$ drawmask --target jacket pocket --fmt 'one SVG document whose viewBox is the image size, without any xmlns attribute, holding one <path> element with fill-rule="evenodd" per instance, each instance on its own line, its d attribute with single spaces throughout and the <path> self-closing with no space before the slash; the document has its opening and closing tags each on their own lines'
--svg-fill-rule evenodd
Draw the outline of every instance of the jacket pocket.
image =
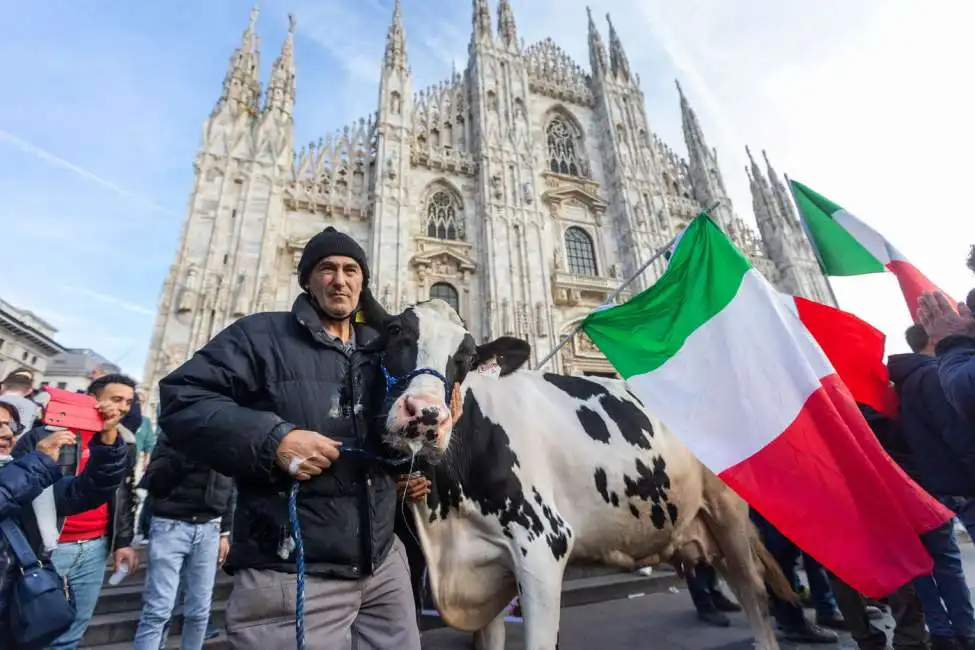
<svg viewBox="0 0 975 650">
<path fill-rule="evenodd" d="M 242 569 L 237 572 L 225 615 L 227 631 L 231 633 L 257 626 L 294 620 L 296 615 L 296 588 L 294 575 L 277 572 L 252 569 Z"/>
</svg>

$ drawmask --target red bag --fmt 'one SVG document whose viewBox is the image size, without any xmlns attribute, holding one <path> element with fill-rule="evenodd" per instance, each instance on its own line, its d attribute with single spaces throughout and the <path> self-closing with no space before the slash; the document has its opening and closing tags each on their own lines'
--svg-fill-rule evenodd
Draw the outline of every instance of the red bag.
<svg viewBox="0 0 975 650">
<path fill-rule="evenodd" d="M 104 421 L 97 407 L 97 400 L 91 395 L 77 393 L 48 386 L 43 388 L 50 396 L 50 401 L 44 411 L 43 423 L 47 425 L 61 427 L 77 431 L 86 431 L 97 432 L 102 430 Z"/>
</svg>

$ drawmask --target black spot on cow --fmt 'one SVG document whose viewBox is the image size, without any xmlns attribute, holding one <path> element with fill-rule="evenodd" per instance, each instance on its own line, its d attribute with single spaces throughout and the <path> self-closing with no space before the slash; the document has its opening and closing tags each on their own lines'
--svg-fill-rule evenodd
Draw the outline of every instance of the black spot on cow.
<svg viewBox="0 0 975 650">
<path fill-rule="evenodd" d="M 615 507 L 619 507 L 620 500 L 618 495 L 615 491 L 610 494 L 610 500 L 611 504 Z"/>
<path fill-rule="evenodd" d="M 651 520 L 656 528 L 661 529 L 665 527 L 668 514 L 672 523 L 676 521 L 677 515 L 677 507 L 668 502 L 668 492 L 671 486 L 669 476 L 666 471 L 666 463 L 660 455 L 653 459 L 653 468 L 648 467 L 641 459 L 636 459 L 636 468 L 637 474 L 635 478 L 627 475 L 623 477 L 625 489 L 624 493 L 626 497 L 639 499 L 653 503 L 651 510 Z M 664 505 L 668 507 L 665 515 Z"/>
<path fill-rule="evenodd" d="M 588 436 L 594 440 L 607 444 L 609 444 L 610 438 L 610 433 L 607 425 L 602 415 L 591 409 L 585 406 L 579 406 L 576 413 L 582 427 Z"/>
<path fill-rule="evenodd" d="M 543 379 L 547 381 L 563 392 L 580 401 L 585 401 L 597 396 L 602 395 L 609 394 L 608 389 L 604 386 L 588 379 L 584 377 L 560 375 L 549 373 L 543 373 Z"/>
<path fill-rule="evenodd" d="M 630 513 L 636 518 L 639 518 L 640 514 L 638 509 L 637 508 L 634 504 L 630 503 L 629 506 Z"/>
<path fill-rule="evenodd" d="M 629 397 L 642 407 L 644 407 L 645 406 L 641 399 L 631 391 L 627 388 L 626 391 Z"/>
<path fill-rule="evenodd" d="M 520 549 L 523 555 L 523 556 L 527 556 L 528 550 L 527 552 L 527 548 L 522 546 Z"/>
<path fill-rule="evenodd" d="M 603 468 L 597 468 L 594 473 L 594 479 L 597 491 L 608 504 L 610 501 L 610 496 L 608 490 L 608 480 L 606 472 Z"/>
<path fill-rule="evenodd" d="M 621 399 L 614 395 L 607 393 L 600 398 L 600 403 L 611 420 L 617 424 L 624 439 L 631 445 L 646 450 L 651 448 L 650 439 L 654 434 L 653 428 L 644 410 L 636 403 Z"/>
<path fill-rule="evenodd" d="M 655 528 L 659 529 L 663 529 L 667 522 L 665 517 L 664 510 L 659 504 L 654 504 L 651 509 L 651 520 Z"/>
<path fill-rule="evenodd" d="M 462 417 L 452 433 L 451 444 L 440 463 L 432 467 L 431 475 L 431 492 L 426 501 L 431 510 L 430 520 L 445 519 L 458 509 L 462 497 L 468 499 L 476 505 L 484 516 L 493 515 L 498 518 L 505 536 L 512 539 L 516 528 L 523 530 L 530 541 L 543 537 L 557 559 L 567 554 L 567 540 L 571 535 L 564 521 L 545 504 L 541 494 L 533 488 L 534 504 L 514 471 L 520 464 L 503 427 L 487 418 L 481 410 L 473 393 L 469 391 L 465 397 Z"/>
</svg>

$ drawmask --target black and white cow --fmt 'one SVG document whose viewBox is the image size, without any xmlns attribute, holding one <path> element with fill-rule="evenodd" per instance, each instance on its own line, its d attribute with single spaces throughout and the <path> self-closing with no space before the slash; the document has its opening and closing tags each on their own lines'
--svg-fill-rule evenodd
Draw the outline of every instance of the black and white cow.
<svg viewBox="0 0 975 650">
<path fill-rule="evenodd" d="M 474 632 L 479 647 L 499 650 L 504 647 L 503 608 L 518 594 L 525 622 L 525 648 L 531 650 L 552 650 L 557 644 L 563 574 L 569 562 L 598 563 L 629 569 L 648 564 L 711 561 L 723 575 L 744 609 L 760 650 L 778 648 L 769 617 L 763 575 L 783 598 L 794 597 L 790 584 L 761 544 L 750 521 L 746 504 L 693 456 L 665 426 L 645 410 L 622 381 L 518 370 L 530 353 L 529 343 L 508 337 L 478 347 L 455 312 L 442 300 L 431 300 L 391 317 L 374 305 L 368 320 L 384 322 L 386 368 L 392 378 L 404 378 L 392 393 L 387 420 L 387 443 L 425 458 L 433 489 L 425 501 L 413 506 L 417 532 L 427 563 L 432 597 L 444 621 L 453 628 Z M 499 377 L 477 371 L 490 360 L 501 367 Z"/>
</svg>

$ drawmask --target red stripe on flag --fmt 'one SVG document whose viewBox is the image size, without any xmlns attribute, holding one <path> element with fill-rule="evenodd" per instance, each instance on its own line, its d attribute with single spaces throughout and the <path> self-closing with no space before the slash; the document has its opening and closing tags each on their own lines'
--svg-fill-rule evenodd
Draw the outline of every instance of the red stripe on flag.
<svg viewBox="0 0 975 650">
<path fill-rule="evenodd" d="M 879 330 L 850 313 L 799 297 L 794 298 L 800 320 L 820 346 L 839 376 L 847 386 L 855 401 L 869 406 L 893 419 L 898 418 L 898 397 L 890 382 L 888 370 L 884 363 L 885 335 Z"/>
<path fill-rule="evenodd" d="M 893 259 L 885 266 L 898 280 L 912 318 L 916 322 L 920 296 L 925 292 L 932 292 L 939 291 L 938 287 L 917 269 L 914 265 L 907 261 Z M 955 301 L 948 296 L 949 301 L 954 307 Z"/>
<path fill-rule="evenodd" d="M 914 578 L 932 572 L 933 562 L 918 536 L 951 520 L 952 514 L 906 476 L 880 446 L 842 381 L 835 374 L 822 379 L 822 387 L 810 396 L 796 420 L 775 440 L 751 457 L 720 474 L 721 478 L 789 539 L 854 589 L 869 597 L 884 598 Z"/>
</svg>

